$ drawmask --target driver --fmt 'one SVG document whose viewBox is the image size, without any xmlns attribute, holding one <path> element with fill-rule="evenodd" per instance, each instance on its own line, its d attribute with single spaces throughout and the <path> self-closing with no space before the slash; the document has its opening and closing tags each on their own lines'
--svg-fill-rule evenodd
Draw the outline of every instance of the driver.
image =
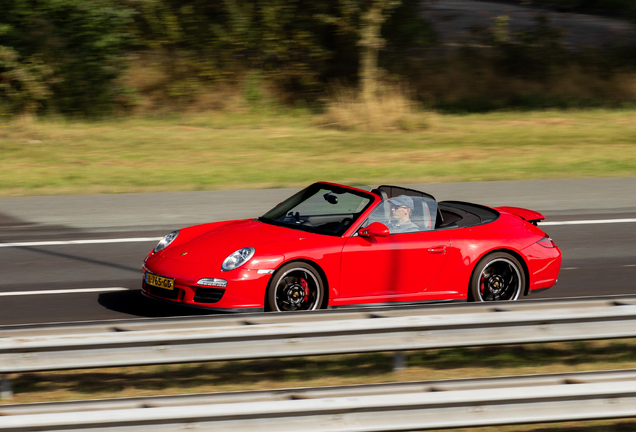
<svg viewBox="0 0 636 432">
<path fill-rule="evenodd" d="M 412 198 L 405 195 L 401 195 L 387 200 L 391 206 L 391 217 L 388 226 L 391 234 L 413 232 L 420 231 L 419 227 L 409 219 L 414 207 Z"/>
</svg>

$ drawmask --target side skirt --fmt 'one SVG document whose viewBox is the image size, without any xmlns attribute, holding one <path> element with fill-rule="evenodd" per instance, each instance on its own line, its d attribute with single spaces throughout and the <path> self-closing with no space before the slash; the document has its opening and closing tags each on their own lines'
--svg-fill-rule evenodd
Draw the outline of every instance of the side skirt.
<svg viewBox="0 0 636 432">
<path fill-rule="evenodd" d="M 403 306 L 413 306 L 431 304 L 437 304 L 460 303 L 465 303 L 468 301 L 465 299 L 449 299 L 447 300 L 440 300 L 418 301 L 393 302 L 375 303 L 369 303 L 346 305 L 341 305 L 329 306 L 328 309 L 344 309 L 367 308 L 380 307 Z"/>
</svg>

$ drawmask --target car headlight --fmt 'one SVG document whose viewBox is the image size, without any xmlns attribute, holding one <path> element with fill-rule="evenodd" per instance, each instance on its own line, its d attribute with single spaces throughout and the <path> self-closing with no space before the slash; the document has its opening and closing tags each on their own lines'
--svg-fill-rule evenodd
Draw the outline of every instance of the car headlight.
<svg viewBox="0 0 636 432">
<path fill-rule="evenodd" d="M 178 230 L 170 233 L 160 240 L 153 250 L 154 254 L 164 249 L 168 246 L 175 240 L 179 233 L 179 231 Z"/>
<path fill-rule="evenodd" d="M 256 250 L 252 247 L 242 248 L 243 249 L 238 250 L 227 257 L 224 261 L 222 265 L 222 269 L 226 271 L 232 270 L 238 268 L 252 258 Z"/>
</svg>

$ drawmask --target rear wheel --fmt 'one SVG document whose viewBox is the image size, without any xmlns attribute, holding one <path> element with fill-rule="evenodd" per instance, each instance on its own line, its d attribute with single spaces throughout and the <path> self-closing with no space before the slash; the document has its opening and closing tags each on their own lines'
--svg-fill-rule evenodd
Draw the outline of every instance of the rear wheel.
<svg viewBox="0 0 636 432">
<path fill-rule="evenodd" d="M 492 301 L 510 301 L 517 300 L 521 294 L 525 286 L 525 274 L 522 265 L 516 258 L 509 254 L 504 252 L 499 252 L 488 255 L 481 260 L 476 267 L 471 278 L 471 282 L 470 286 L 471 290 L 472 300 L 477 302 Z"/>
<path fill-rule="evenodd" d="M 315 268 L 311 265 L 303 262 L 294 262 L 282 266 L 274 275 L 270 281 L 268 288 L 267 299 L 269 310 L 276 311 L 315 310 L 320 308 L 324 298 L 324 285 L 322 279 Z"/>
</svg>

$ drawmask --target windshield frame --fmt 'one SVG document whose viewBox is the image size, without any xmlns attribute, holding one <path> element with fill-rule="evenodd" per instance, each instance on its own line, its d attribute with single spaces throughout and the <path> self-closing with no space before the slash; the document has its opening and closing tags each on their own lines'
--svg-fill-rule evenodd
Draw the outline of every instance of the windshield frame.
<svg viewBox="0 0 636 432">
<path fill-rule="evenodd" d="M 339 237 L 343 236 L 351 227 L 356 226 L 361 216 L 365 215 L 380 199 L 377 195 L 363 190 L 325 182 L 317 182 L 305 188 L 293 195 L 256 219 L 262 222 L 273 225 L 324 235 Z M 296 207 L 308 199 L 315 196 L 320 189 L 325 189 L 337 194 L 351 194 L 370 201 L 359 211 L 352 214 L 351 222 L 334 232 L 330 232 L 322 230 L 316 227 L 277 220 L 287 215 L 290 210 Z"/>
</svg>

